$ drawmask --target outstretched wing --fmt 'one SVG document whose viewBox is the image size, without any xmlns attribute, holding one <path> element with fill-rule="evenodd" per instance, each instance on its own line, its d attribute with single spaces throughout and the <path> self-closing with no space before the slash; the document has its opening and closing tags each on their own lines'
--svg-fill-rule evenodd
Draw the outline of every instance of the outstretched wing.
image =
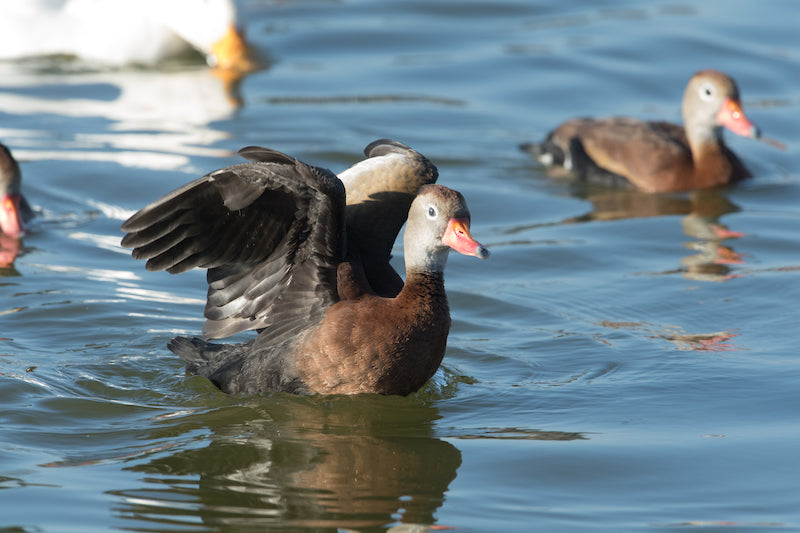
<svg viewBox="0 0 800 533">
<path fill-rule="evenodd" d="M 279 323 L 282 337 L 295 333 L 323 314 L 326 308 L 337 300 L 336 269 L 343 256 L 345 190 L 339 179 L 328 170 L 310 166 L 274 150 L 250 146 L 239 153 L 252 161 L 218 170 L 173 191 L 134 214 L 121 227 L 127 233 L 121 244 L 132 249 L 133 258 L 147 260 L 147 269 L 180 273 L 195 267 L 208 269 L 208 295 L 203 333 L 206 338 L 223 338 L 245 330 L 267 328 Z"/>
</svg>

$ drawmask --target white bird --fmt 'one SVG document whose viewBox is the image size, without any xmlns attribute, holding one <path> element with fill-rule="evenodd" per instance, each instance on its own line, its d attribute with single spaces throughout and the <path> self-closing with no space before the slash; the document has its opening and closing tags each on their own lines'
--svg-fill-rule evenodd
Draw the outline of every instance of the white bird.
<svg viewBox="0 0 800 533">
<path fill-rule="evenodd" d="M 232 0 L 3 0 L 0 4 L 0 59 L 12 59 L 39 56 L 64 55 L 75 56 L 88 61 L 108 65 L 142 64 L 153 66 L 164 59 L 192 48 L 204 55 L 212 67 L 247 72 L 258 69 L 257 62 L 236 23 L 236 8 Z"/>
</svg>

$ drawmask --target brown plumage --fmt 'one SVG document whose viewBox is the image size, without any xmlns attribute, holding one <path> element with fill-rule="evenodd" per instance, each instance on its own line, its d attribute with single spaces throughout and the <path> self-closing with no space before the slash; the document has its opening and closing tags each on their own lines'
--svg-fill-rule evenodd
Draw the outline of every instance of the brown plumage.
<svg viewBox="0 0 800 533">
<path fill-rule="evenodd" d="M 260 330 L 256 339 L 243 343 L 222 345 L 178 336 L 168 347 L 187 361 L 187 372 L 206 376 L 225 392 L 249 394 L 273 390 L 298 393 L 347 394 L 361 393 L 408 394 L 422 386 L 436 372 L 444 354 L 450 321 L 442 274 L 449 248 L 484 259 L 489 253 L 469 235 L 469 213 L 461 194 L 437 185 L 424 185 L 414 197 L 419 184 L 436 180 L 436 168 L 412 149 L 396 141 L 380 140 L 367 147 L 369 159 L 344 172 L 345 184 L 325 169 L 309 166 L 278 152 L 253 146 L 240 152 L 253 162 L 218 170 L 171 193 L 138 212 L 123 224 L 123 245 L 133 248 L 133 257 L 148 260 L 148 269 L 180 272 L 193 267 L 208 268 L 209 289 L 204 333 L 207 338 L 219 338 L 248 329 Z M 406 281 L 395 297 L 377 295 L 372 280 L 394 291 L 392 277 L 382 278 L 388 271 L 389 250 L 408 214 L 405 237 Z M 345 186 L 354 192 L 353 203 L 345 205 Z M 396 204 L 407 207 L 402 215 Z"/>
<path fill-rule="evenodd" d="M 648 192 L 669 192 L 708 188 L 732 183 L 751 176 L 743 164 L 725 145 L 722 134 L 723 127 L 745 137 L 757 138 L 761 135 L 742 110 L 738 89 L 734 80 L 719 71 L 705 69 L 695 74 L 689 81 L 684 94 L 682 106 L 683 126 L 662 122 L 647 122 L 631 118 L 617 117 L 600 119 L 580 118 L 567 121 L 551 132 L 543 143 L 521 146 L 547 166 L 563 167 L 579 180 L 619 187 L 632 187 Z"/>
</svg>

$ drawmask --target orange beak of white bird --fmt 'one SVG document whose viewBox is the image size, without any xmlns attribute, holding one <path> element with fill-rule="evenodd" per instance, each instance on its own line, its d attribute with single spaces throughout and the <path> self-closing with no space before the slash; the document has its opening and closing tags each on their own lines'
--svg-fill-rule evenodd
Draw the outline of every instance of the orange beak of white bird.
<svg viewBox="0 0 800 533">
<path fill-rule="evenodd" d="M 447 227 L 442 238 L 443 243 L 458 252 L 464 255 L 477 257 L 481 259 L 487 259 L 490 254 L 488 250 L 471 236 L 469 229 L 470 225 L 469 219 L 465 218 L 454 218 L 449 220 Z"/>
<path fill-rule="evenodd" d="M 255 71 L 263 68 L 263 66 L 252 49 L 247 43 L 241 31 L 232 25 L 222 39 L 213 44 L 211 48 L 211 54 L 209 61 L 213 67 L 225 71 L 229 71 L 243 74 Z"/>
</svg>

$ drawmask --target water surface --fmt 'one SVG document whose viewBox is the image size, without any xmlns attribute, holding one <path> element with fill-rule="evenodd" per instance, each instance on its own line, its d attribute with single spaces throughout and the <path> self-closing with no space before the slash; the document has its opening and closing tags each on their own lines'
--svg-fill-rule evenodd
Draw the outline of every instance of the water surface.
<svg viewBox="0 0 800 533">
<path fill-rule="evenodd" d="M 159 69 L 109 69 L 52 59 L 0 63 L 0 137 L 23 165 L 25 193 L 38 215 L 17 259 L 0 280 L 0 526 L 10 531 L 409 531 L 408 524 L 468 531 L 800 530 L 798 340 L 800 183 L 796 120 L 800 98 L 798 6 L 790 1 L 631 2 L 447 1 L 252 1 L 243 2 L 247 34 L 270 63 L 231 93 L 199 62 L 186 61 Z M 202 378 L 184 376 L 181 362 L 164 347 L 171 336 L 201 331 L 205 273 L 150 273 L 119 246 L 121 222 L 135 210 L 185 182 L 237 161 L 236 149 L 258 143 L 339 172 L 360 158 L 363 147 L 381 136 L 399 139 L 422 152 L 439 166 L 440 183 L 462 190 L 472 210 L 473 234 L 493 251 L 489 262 L 451 256 L 446 278 L 454 322 L 443 367 L 422 391 L 407 398 L 301 398 L 278 394 L 241 398 L 223 395 Z M 756 177 L 740 186 L 713 192 L 657 196 L 579 188 L 549 176 L 517 148 L 571 116 L 621 114 L 678 121 L 682 89 L 692 72 L 713 66 L 737 78 L 747 113 L 766 133 L 788 144 L 784 152 L 748 139 L 726 137 Z M 735 232 L 725 239 L 714 237 L 715 225 Z"/>
</svg>

